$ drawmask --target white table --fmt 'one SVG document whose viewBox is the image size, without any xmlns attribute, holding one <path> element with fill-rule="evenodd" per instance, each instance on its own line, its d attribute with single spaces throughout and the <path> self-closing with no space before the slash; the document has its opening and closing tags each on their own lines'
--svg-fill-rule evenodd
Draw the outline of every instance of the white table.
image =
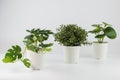
<svg viewBox="0 0 120 80">
<path fill-rule="evenodd" d="M 5 64 L 1 62 L 0 63 L 0 80 L 120 80 L 120 58 L 118 57 L 109 57 L 107 60 L 103 61 L 99 61 L 95 59 L 92 57 L 80 57 L 80 61 L 79 64 L 65 64 L 63 61 L 62 55 L 52 54 L 48 54 L 47 57 L 45 67 L 43 70 L 33 71 L 31 69 L 27 69 L 23 64 L 19 62 L 14 64 Z"/>
</svg>

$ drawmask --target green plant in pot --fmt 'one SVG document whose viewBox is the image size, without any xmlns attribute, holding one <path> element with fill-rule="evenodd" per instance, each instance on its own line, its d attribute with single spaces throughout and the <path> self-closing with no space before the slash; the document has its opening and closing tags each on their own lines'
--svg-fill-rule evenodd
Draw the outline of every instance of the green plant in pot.
<svg viewBox="0 0 120 80">
<path fill-rule="evenodd" d="M 53 44 L 54 43 L 49 43 L 47 42 L 49 38 L 50 35 L 53 35 L 53 32 L 51 30 L 39 29 L 40 28 L 36 29 L 35 28 L 30 30 L 25 30 L 29 33 L 26 37 L 25 35 L 24 41 L 23 41 L 27 49 L 27 55 L 28 55 L 31 62 L 32 69 L 37 69 L 35 70 L 40 69 L 42 69 L 44 65 L 44 55 L 46 52 L 50 52 L 51 51 L 51 47 Z"/>
<path fill-rule="evenodd" d="M 109 43 L 105 41 L 105 39 L 106 37 L 110 39 L 115 39 L 117 36 L 117 34 L 115 30 L 112 26 L 112 25 L 105 22 L 102 22 L 102 24 L 94 24 L 92 25 L 95 29 L 92 30 L 88 32 L 91 33 L 95 35 L 95 39 L 97 39 L 97 41 L 94 41 L 93 44 L 95 49 L 94 50 L 95 54 L 97 59 L 105 59 L 106 58 L 108 49 L 107 50 L 108 46 L 107 48 L 108 44 Z"/>
<path fill-rule="evenodd" d="M 30 68 L 31 64 L 29 59 L 25 58 L 24 57 L 24 52 L 25 54 L 24 50 L 22 53 L 21 47 L 19 45 L 16 45 L 12 46 L 12 48 L 8 49 L 3 59 L 1 60 L 5 63 L 14 63 L 18 61 L 20 61 L 28 68 Z"/>
<path fill-rule="evenodd" d="M 60 28 L 57 29 L 57 31 L 54 36 L 55 37 L 55 41 L 59 42 L 59 44 L 63 45 L 65 50 L 64 49 L 64 53 L 65 51 L 64 56 L 65 54 L 64 59 L 67 64 L 68 63 L 78 63 L 79 61 L 79 54 L 80 46 L 87 44 L 87 38 L 88 34 L 87 36 L 87 31 L 84 30 L 86 29 L 83 29 L 77 25 L 75 24 L 68 24 L 66 25 L 60 25 Z"/>
</svg>

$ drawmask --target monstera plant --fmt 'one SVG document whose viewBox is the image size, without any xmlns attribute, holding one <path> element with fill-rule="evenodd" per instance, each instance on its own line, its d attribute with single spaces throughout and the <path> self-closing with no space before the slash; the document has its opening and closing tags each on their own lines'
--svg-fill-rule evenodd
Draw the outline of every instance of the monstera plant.
<svg viewBox="0 0 120 80">
<path fill-rule="evenodd" d="M 95 35 L 95 39 L 97 39 L 97 41 L 94 41 L 93 44 L 95 48 L 95 51 L 94 49 L 96 56 L 96 58 L 99 59 L 105 59 L 107 55 L 107 50 L 108 42 L 105 41 L 105 38 L 114 39 L 117 37 L 117 34 L 115 30 L 112 26 L 112 25 L 105 22 L 102 22 L 102 24 L 95 24 L 91 25 L 96 29 L 94 29 L 88 32 L 94 34 Z"/>
</svg>

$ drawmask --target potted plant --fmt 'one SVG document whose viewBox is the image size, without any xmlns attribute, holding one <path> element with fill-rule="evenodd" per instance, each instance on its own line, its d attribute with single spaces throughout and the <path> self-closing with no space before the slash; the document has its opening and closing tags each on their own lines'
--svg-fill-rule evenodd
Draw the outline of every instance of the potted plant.
<svg viewBox="0 0 120 80">
<path fill-rule="evenodd" d="M 45 58 L 44 54 L 47 52 L 50 52 L 51 50 L 51 48 L 50 48 L 53 44 L 54 43 L 49 43 L 46 41 L 50 38 L 48 37 L 53 34 L 53 32 L 49 30 L 45 30 L 45 29 L 42 30 L 38 28 L 38 29 L 25 30 L 29 33 L 26 37 L 25 35 L 24 41 L 23 41 L 26 47 L 27 51 L 26 51 L 29 58 L 31 62 L 31 65 L 32 69 L 37 70 L 42 69 L 44 65 L 44 56 Z"/>
<path fill-rule="evenodd" d="M 88 32 L 94 34 L 96 39 L 98 40 L 93 42 L 94 50 L 95 55 L 97 59 L 105 59 L 107 55 L 108 47 L 108 42 L 104 41 L 104 40 L 106 37 L 110 39 L 115 39 L 117 35 L 117 34 L 113 27 L 111 27 L 113 26 L 105 22 L 102 22 L 102 24 L 95 24 L 91 25 L 96 29 L 94 29 L 91 31 Z"/>
<path fill-rule="evenodd" d="M 28 68 L 30 68 L 31 64 L 29 59 L 25 58 L 24 57 L 24 52 L 25 54 L 24 50 L 22 53 L 21 48 L 19 45 L 15 45 L 13 46 L 11 47 L 13 48 L 8 49 L 3 59 L 1 60 L 5 63 L 16 63 L 14 62 L 20 61 Z"/>
<path fill-rule="evenodd" d="M 88 32 L 84 30 L 86 29 L 83 29 L 77 25 L 75 24 L 70 24 L 66 25 L 60 25 L 60 28 L 57 29 L 57 33 L 55 33 L 54 37 L 55 35 L 55 41 L 60 42 L 58 43 L 64 46 L 64 61 L 67 63 L 78 63 L 79 61 L 79 55 L 80 47 L 82 44 L 86 44 L 87 40 L 87 35 L 88 37 L 87 33 Z"/>
</svg>

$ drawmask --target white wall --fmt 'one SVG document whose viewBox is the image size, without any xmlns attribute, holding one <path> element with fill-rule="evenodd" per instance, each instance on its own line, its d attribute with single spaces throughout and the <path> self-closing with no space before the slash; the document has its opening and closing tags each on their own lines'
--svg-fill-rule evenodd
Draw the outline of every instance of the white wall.
<svg viewBox="0 0 120 80">
<path fill-rule="evenodd" d="M 100 23 L 104 21 L 114 25 L 114 27 L 117 31 L 118 35 L 118 38 L 115 40 L 108 40 L 110 43 L 109 49 L 109 53 L 114 55 L 119 54 L 120 50 L 119 49 L 120 27 L 119 29 L 120 23 L 120 0 L 0 0 L 0 53 L 4 53 L 11 45 L 18 44 L 22 45 L 22 41 L 24 37 L 26 34 L 25 30 L 27 29 L 38 28 L 38 27 L 43 28 L 51 29 L 54 31 L 61 24 L 76 24 L 80 25 L 89 30 L 89 29 L 93 28 L 90 25 L 94 23 Z M 90 46 L 88 47 L 82 47 L 81 53 L 83 54 L 81 55 L 89 55 L 90 57 L 92 50 Z M 60 49 L 59 46 L 55 44 L 53 48 L 53 52 L 51 53 L 62 53 L 61 47 Z"/>
</svg>

